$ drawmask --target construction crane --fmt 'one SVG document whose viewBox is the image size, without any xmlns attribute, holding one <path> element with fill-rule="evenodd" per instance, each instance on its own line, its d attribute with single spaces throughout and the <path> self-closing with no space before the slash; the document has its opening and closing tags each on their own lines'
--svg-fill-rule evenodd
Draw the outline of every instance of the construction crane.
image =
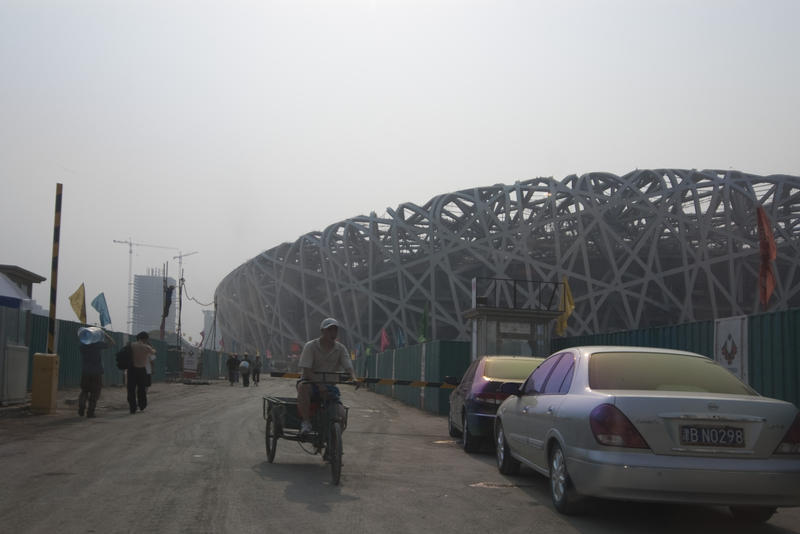
<svg viewBox="0 0 800 534">
<path fill-rule="evenodd" d="M 139 243 L 133 242 L 129 236 L 129 239 L 124 241 L 122 240 L 113 240 L 114 243 L 123 244 L 127 244 L 129 247 L 129 271 L 128 294 L 128 320 L 127 325 L 128 333 L 131 333 L 132 325 L 133 306 L 132 297 L 133 280 L 132 269 L 132 262 L 133 248 L 134 246 L 156 248 L 181 251 L 176 247 L 172 247 Z"/>
<path fill-rule="evenodd" d="M 182 258 L 190 256 L 199 253 L 199 251 L 195 251 L 185 254 L 184 254 L 179 251 L 179 253 L 177 256 L 173 256 L 173 259 L 177 259 L 179 263 L 179 276 L 181 277 L 183 276 L 182 265 Z"/>
</svg>

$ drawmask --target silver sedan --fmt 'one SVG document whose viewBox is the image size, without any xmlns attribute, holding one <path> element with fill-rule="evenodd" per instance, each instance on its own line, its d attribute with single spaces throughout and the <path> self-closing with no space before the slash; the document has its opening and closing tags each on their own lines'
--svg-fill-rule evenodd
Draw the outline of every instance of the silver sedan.
<svg viewBox="0 0 800 534">
<path fill-rule="evenodd" d="M 634 347 L 595 346 L 570 348 L 550 356 L 521 384 L 503 384 L 502 390 L 511 394 L 498 409 L 495 427 L 497 465 L 502 474 L 515 474 L 522 463 L 550 478 L 551 497 L 559 513 L 576 513 L 583 497 L 600 497 L 624 500 L 729 505 L 734 516 L 744 521 L 761 522 L 768 520 L 779 506 L 800 506 L 800 416 L 796 407 L 788 402 L 762 397 L 721 366 L 699 354 L 665 349 Z"/>
</svg>

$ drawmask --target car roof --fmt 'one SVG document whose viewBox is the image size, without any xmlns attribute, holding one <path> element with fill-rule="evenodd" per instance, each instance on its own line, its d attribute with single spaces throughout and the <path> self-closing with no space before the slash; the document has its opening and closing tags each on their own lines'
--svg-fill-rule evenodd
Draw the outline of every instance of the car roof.
<svg viewBox="0 0 800 534">
<path fill-rule="evenodd" d="M 566 348 L 557 352 L 562 352 L 568 350 L 575 350 L 585 355 L 604 352 L 628 352 L 657 353 L 661 354 L 668 353 L 683 356 L 689 356 L 709 359 L 708 357 L 697 353 L 674 349 L 658 347 L 632 346 L 602 345 L 593 345 L 589 346 L 578 346 Z"/>
<path fill-rule="evenodd" d="M 533 356 L 511 355 L 487 355 L 480 358 L 486 360 L 503 360 L 526 359 L 533 359 L 544 360 L 546 357 Z"/>
</svg>

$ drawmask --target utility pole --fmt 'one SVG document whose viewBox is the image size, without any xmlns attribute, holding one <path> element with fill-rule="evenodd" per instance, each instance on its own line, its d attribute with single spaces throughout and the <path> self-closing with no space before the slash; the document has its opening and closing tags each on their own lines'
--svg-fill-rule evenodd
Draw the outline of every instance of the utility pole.
<svg viewBox="0 0 800 534">
<path fill-rule="evenodd" d="M 127 244 L 129 247 L 129 256 L 128 307 L 128 314 L 127 329 L 128 333 L 131 333 L 132 327 L 133 303 L 132 298 L 133 280 L 132 269 L 132 260 L 133 248 L 134 246 L 156 248 L 174 250 L 180 250 L 176 247 L 172 247 L 139 243 L 133 242 L 130 236 L 128 240 L 113 240 L 114 243 L 123 244 Z"/>
<path fill-rule="evenodd" d="M 182 292 L 184 284 L 184 274 L 182 266 L 182 258 L 199 253 L 195 251 L 185 254 L 183 254 L 179 249 L 179 254 L 172 259 L 178 259 L 179 263 L 179 283 L 178 287 L 179 291 L 178 310 L 177 335 L 177 349 L 182 362 L 182 332 L 181 323 L 182 301 Z"/>
<path fill-rule="evenodd" d="M 179 288 L 178 312 L 177 333 L 177 347 L 179 356 L 181 359 L 181 365 L 183 364 L 182 359 L 182 331 L 181 324 L 182 302 L 182 293 L 184 282 L 183 271 L 182 268 L 180 273 Z"/>
<path fill-rule="evenodd" d="M 160 329 L 160 339 L 164 341 L 165 333 L 165 327 L 166 317 L 168 316 L 170 304 L 172 299 L 172 292 L 175 286 L 168 286 L 168 267 L 169 263 L 165 261 L 162 276 L 162 307 Z"/>
<path fill-rule="evenodd" d="M 217 351 L 216 340 L 217 315 L 217 297 L 215 292 L 213 304 L 214 306 L 213 324 L 212 327 L 212 350 Z"/>
</svg>

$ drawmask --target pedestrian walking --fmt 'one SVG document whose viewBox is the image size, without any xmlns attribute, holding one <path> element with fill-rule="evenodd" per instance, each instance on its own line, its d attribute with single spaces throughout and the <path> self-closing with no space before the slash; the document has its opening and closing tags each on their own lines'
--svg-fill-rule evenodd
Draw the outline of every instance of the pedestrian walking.
<svg viewBox="0 0 800 534">
<path fill-rule="evenodd" d="M 239 365 L 239 370 L 241 374 L 243 387 L 249 387 L 250 365 L 249 356 L 246 352 L 243 359 Z"/>
<path fill-rule="evenodd" d="M 151 387 L 152 383 L 152 370 L 153 368 L 152 363 L 156 358 L 156 354 L 151 354 L 148 358 L 146 364 L 146 386 L 147 388 Z"/>
<path fill-rule="evenodd" d="M 78 415 L 82 416 L 86 413 L 87 418 L 94 418 L 97 404 L 101 392 L 104 369 L 102 363 L 102 351 L 114 344 L 114 340 L 102 329 L 95 327 L 87 327 L 78 329 L 79 348 L 82 358 L 81 380 L 80 384 L 81 390 L 78 401 Z"/>
<path fill-rule="evenodd" d="M 253 381 L 254 386 L 258 386 L 260 379 L 260 375 L 262 367 L 262 364 L 260 356 L 256 355 L 253 365 L 252 375 Z"/>
<path fill-rule="evenodd" d="M 238 367 L 239 363 L 237 359 L 235 354 L 229 354 L 228 359 L 226 363 L 227 365 L 229 381 L 232 387 L 236 381 L 236 375 L 238 371 Z"/>
<path fill-rule="evenodd" d="M 136 335 L 136 341 L 131 343 L 132 355 L 132 364 L 128 371 L 127 398 L 131 415 L 135 414 L 138 406 L 139 411 L 143 411 L 147 406 L 147 375 L 146 366 L 148 361 L 152 361 L 150 356 L 155 354 L 155 349 L 149 344 L 149 334 L 143 331 Z"/>
</svg>

